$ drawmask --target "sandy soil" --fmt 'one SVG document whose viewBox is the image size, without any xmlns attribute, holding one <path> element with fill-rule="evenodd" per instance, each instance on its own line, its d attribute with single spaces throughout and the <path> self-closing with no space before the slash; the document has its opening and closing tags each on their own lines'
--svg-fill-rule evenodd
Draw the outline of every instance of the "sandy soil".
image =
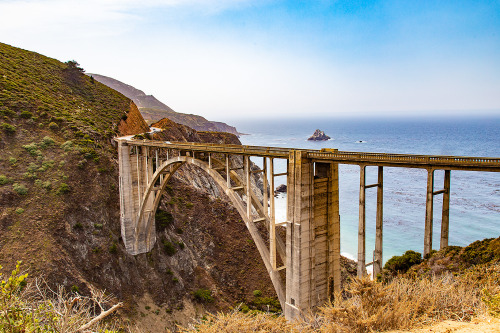
<svg viewBox="0 0 500 333">
<path fill-rule="evenodd" d="M 419 333 L 429 332 L 438 333 L 500 333 L 500 319 L 488 317 L 482 318 L 475 318 L 470 322 L 464 322 L 452 321 L 450 320 L 438 323 L 428 326 L 408 331 L 401 331 L 401 330 L 386 332 L 389 333 L 408 333 L 406 332 Z"/>
</svg>

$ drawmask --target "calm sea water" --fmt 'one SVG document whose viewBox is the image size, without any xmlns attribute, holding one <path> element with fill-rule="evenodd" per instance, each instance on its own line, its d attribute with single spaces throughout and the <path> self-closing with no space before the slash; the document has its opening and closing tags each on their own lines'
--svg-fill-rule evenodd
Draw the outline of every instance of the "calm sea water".
<svg viewBox="0 0 500 333">
<path fill-rule="evenodd" d="M 351 151 L 494 157 L 500 157 L 500 116 L 491 118 L 449 119 L 334 119 L 322 118 L 285 120 L 271 119 L 266 122 L 247 120 L 231 121 L 240 132 L 249 133 L 240 138 L 243 144 L 315 149 L 328 148 Z M 410 249 L 423 252 L 427 171 L 418 169 L 384 168 L 384 261 L 395 255 L 399 255 Z M 476 240 L 500 236 L 500 173 L 451 171 L 450 221 L 450 245 L 464 246 Z M 344 255 L 354 258 L 357 251 L 357 239 L 359 187 L 359 166 L 340 165 L 341 250 Z M 371 261 L 375 233 L 376 189 L 367 189 L 367 260 Z M 438 250 L 440 234 L 442 196 L 436 196 L 434 202 L 434 248 Z M 318 128 L 333 138 L 325 142 L 311 142 L 306 139 Z M 285 221 L 286 197 L 280 197 L 277 202 L 278 218 Z M 367 167 L 367 184 L 377 182 L 377 167 Z M 435 191 L 443 188 L 444 171 L 435 171 Z M 276 164 L 277 172 L 286 171 L 286 163 L 279 160 Z M 286 182 L 286 177 L 276 179 L 276 185 Z M 261 165 L 261 159 L 254 158 L 254 163 Z"/>
</svg>

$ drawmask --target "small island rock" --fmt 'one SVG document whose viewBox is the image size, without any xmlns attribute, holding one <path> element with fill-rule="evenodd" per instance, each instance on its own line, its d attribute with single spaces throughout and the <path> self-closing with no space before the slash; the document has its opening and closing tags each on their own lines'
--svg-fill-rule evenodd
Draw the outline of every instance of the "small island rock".
<svg viewBox="0 0 500 333">
<path fill-rule="evenodd" d="M 308 138 L 308 140 L 313 141 L 325 141 L 330 139 L 330 137 L 324 133 L 325 132 L 318 129 L 316 129 L 316 130 L 312 136 Z"/>
<path fill-rule="evenodd" d="M 283 184 L 279 185 L 276 189 L 275 192 L 280 193 L 286 193 L 287 191 L 287 185 Z"/>
</svg>

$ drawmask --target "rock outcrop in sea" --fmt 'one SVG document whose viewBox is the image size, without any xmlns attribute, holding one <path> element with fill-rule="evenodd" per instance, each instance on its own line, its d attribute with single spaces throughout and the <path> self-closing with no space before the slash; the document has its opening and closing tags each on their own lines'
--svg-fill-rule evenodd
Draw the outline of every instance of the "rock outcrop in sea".
<svg viewBox="0 0 500 333">
<path fill-rule="evenodd" d="M 283 184 L 280 185 L 275 189 L 274 194 L 276 196 L 281 193 L 286 193 L 287 191 L 287 185 Z"/>
<path fill-rule="evenodd" d="M 316 130 L 312 136 L 308 138 L 308 140 L 313 141 L 325 141 L 330 139 L 330 136 L 327 135 L 322 131 L 318 129 L 316 129 Z"/>
</svg>

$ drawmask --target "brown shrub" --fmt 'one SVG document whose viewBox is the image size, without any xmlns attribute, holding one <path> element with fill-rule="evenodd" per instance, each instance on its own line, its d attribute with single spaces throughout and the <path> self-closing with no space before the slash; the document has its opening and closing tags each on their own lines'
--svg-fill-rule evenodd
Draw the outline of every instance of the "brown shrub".
<svg viewBox="0 0 500 333">
<path fill-rule="evenodd" d="M 338 332 L 369 332 L 411 328 L 418 325 L 449 319 L 464 321 L 470 320 L 472 316 L 487 314 L 487 306 L 482 300 L 486 292 L 492 295 L 500 293 L 500 264 L 477 266 L 458 275 L 450 273 L 439 276 L 397 276 L 388 284 L 373 281 L 368 278 L 353 279 L 347 287 L 347 298 L 342 298 L 339 294 L 334 302 L 321 307 L 317 313 L 299 322 L 288 323 L 283 317 L 275 317 L 267 313 L 247 314 L 236 311 L 232 313 L 212 315 L 206 320 L 188 329 L 183 329 L 183 332 L 325 332 L 333 333 Z"/>
</svg>

